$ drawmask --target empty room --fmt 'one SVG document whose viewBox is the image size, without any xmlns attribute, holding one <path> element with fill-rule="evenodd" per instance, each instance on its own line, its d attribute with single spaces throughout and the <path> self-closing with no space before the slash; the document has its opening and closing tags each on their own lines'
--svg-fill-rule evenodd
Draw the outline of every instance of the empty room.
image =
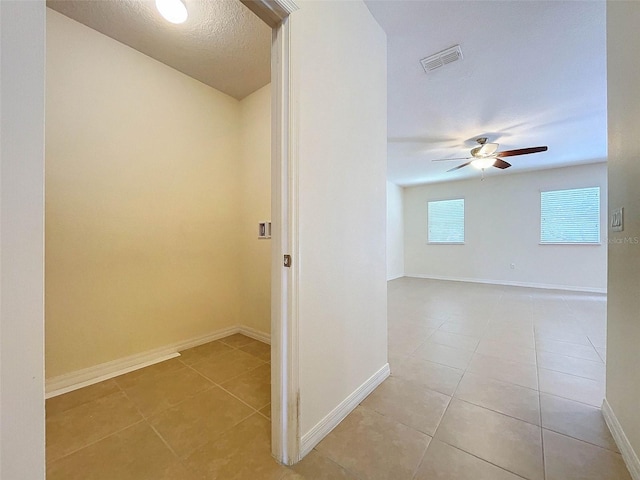
<svg viewBox="0 0 640 480">
<path fill-rule="evenodd" d="M 184 29 L 162 17 L 152 2 L 51 2 L 47 11 L 45 261 L 45 281 L 47 478 L 85 478 L 103 474 L 110 478 L 169 478 L 189 478 L 178 459 L 197 458 L 195 470 L 209 468 L 208 461 L 231 453 L 200 452 L 203 446 L 221 434 L 252 437 L 256 457 L 270 456 L 270 266 L 271 262 L 270 221 L 271 138 L 270 45 L 271 29 L 239 2 L 198 3 L 190 6 L 191 23 Z M 199 30 L 223 32 L 216 35 L 198 35 Z"/>
</svg>

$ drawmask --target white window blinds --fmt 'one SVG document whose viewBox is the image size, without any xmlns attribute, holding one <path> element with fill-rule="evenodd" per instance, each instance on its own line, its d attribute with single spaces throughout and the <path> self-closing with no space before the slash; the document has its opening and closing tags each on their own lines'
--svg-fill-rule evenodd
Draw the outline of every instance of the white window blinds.
<svg viewBox="0 0 640 480">
<path fill-rule="evenodd" d="M 452 199 L 454 200 L 434 201 L 428 202 L 428 243 L 464 243 L 464 199 Z"/>
<path fill-rule="evenodd" d="M 541 192 L 541 225 L 540 244 L 570 244 L 574 243 L 591 244 L 600 244 L 600 187 L 595 187 L 584 188 Z"/>
</svg>

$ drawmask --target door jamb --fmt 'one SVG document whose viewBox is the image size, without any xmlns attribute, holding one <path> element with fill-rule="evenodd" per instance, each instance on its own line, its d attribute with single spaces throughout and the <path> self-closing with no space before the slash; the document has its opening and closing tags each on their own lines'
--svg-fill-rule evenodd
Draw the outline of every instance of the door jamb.
<svg viewBox="0 0 640 480">
<path fill-rule="evenodd" d="M 271 182 L 272 212 L 271 325 L 271 356 L 272 360 L 271 387 L 272 396 L 271 418 L 272 455 L 280 462 L 290 466 L 300 461 L 299 404 L 298 303 L 298 274 L 297 159 L 295 155 L 296 136 L 291 85 L 290 44 L 290 32 L 289 15 L 299 8 L 292 0 L 241 0 L 241 2 L 272 28 L 271 71 L 272 178 Z M 294 260 L 288 267 L 283 264 L 285 254 Z"/>
</svg>

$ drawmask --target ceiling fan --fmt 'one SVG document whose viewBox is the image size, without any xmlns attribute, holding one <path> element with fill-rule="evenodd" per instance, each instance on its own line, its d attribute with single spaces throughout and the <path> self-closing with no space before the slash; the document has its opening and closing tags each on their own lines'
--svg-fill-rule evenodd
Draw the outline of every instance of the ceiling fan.
<svg viewBox="0 0 640 480">
<path fill-rule="evenodd" d="M 543 152 L 548 150 L 547 146 L 532 147 L 520 149 L 510 150 L 499 152 L 497 151 L 499 144 L 495 143 L 487 143 L 487 137 L 482 137 L 475 140 L 479 145 L 470 151 L 471 157 L 466 157 L 432 160 L 435 161 L 470 160 L 446 171 L 449 172 L 454 171 L 469 165 L 471 165 L 479 169 L 483 170 L 492 166 L 501 169 L 509 168 L 512 165 L 501 158 Z"/>
</svg>

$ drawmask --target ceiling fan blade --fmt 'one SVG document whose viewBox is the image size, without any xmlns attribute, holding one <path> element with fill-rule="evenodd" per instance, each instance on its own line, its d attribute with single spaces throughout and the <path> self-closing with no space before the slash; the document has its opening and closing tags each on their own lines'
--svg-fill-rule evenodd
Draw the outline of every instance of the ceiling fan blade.
<svg viewBox="0 0 640 480">
<path fill-rule="evenodd" d="M 450 158 L 434 159 L 431 161 L 437 162 L 442 161 L 461 160 L 467 160 L 472 158 L 474 157 L 459 157 L 455 158 Z"/>
<path fill-rule="evenodd" d="M 511 164 L 498 158 L 497 158 L 493 166 L 500 169 L 505 169 L 510 167 L 512 165 Z"/>
<path fill-rule="evenodd" d="M 499 152 L 495 155 L 499 158 L 506 157 L 529 154 L 547 151 L 549 147 L 545 146 L 538 147 L 533 147 Z"/>
<path fill-rule="evenodd" d="M 466 166 L 472 163 L 471 161 L 457 166 L 446 171 L 448 172 L 446 173 L 451 172 L 457 170 Z"/>
</svg>

